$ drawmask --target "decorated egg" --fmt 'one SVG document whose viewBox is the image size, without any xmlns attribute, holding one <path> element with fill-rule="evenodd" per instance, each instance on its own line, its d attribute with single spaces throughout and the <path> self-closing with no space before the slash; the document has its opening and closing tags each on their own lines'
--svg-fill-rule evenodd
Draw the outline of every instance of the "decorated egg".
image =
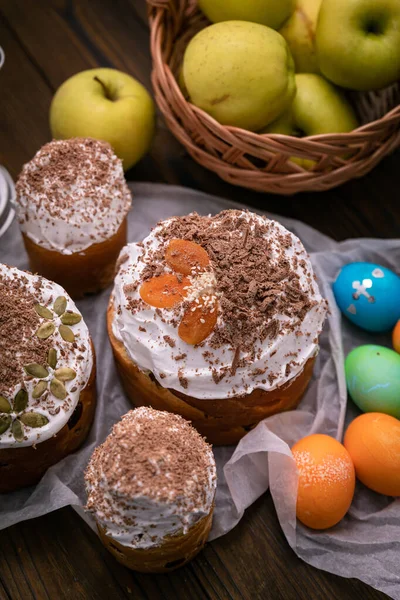
<svg viewBox="0 0 400 600">
<path fill-rule="evenodd" d="M 347 388 L 352 399 L 363 412 L 378 412 L 388 414 L 400 419 L 400 355 L 388 348 L 376 345 L 362 345 L 351 351 L 346 358 L 345 369 Z"/>
<path fill-rule="evenodd" d="M 400 353 L 400 320 L 399 320 L 393 330 L 392 335 L 392 342 L 394 350 L 398 353 Z"/>
<path fill-rule="evenodd" d="M 343 445 L 332 437 L 321 434 L 313 434 L 298 441 L 292 448 L 292 453 L 297 466 L 299 477 L 296 516 L 304 525 L 314 529 L 325 529 L 333 526 L 339 522 L 349 509 L 355 491 L 355 476 L 354 467 L 349 454 Z"/>
<path fill-rule="evenodd" d="M 344 445 L 351 457 L 355 467 L 357 478 L 366 486 L 379 493 L 391 496 L 400 496 L 400 421 L 391 416 L 379 413 L 369 413 L 358 416 L 349 426 L 344 437 Z"/>
<path fill-rule="evenodd" d="M 333 290 L 337 304 L 344 315 L 356 325 L 370 332 L 382 332 L 392 329 L 400 317 L 400 277 L 389 269 L 373 263 L 355 262 L 344 266 L 339 273 L 333 285 Z"/>
</svg>

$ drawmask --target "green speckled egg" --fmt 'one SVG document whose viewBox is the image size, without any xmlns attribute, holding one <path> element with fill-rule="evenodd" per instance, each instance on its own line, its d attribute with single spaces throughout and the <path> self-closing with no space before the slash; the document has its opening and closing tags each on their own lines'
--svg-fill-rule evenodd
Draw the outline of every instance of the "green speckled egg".
<svg viewBox="0 0 400 600">
<path fill-rule="evenodd" d="M 352 399 L 363 412 L 380 412 L 400 418 L 400 355 L 392 350 L 378 345 L 362 345 L 351 351 L 345 360 L 345 369 L 347 388 Z"/>
</svg>

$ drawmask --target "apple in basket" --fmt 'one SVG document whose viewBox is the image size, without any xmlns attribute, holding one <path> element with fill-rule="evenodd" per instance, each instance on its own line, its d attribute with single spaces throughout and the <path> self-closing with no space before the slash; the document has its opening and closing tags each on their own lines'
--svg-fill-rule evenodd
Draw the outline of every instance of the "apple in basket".
<svg viewBox="0 0 400 600">
<path fill-rule="evenodd" d="M 217 22 L 234 20 L 249 21 L 265 25 L 277 30 L 291 14 L 294 8 L 294 0 L 199 0 L 198 5 L 210 21 Z"/>
<path fill-rule="evenodd" d="M 300 137 L 330 133 L 342 133 L 351 131 L 358 127 L 358 121 L 353 109 L 341 91 L 321 76 L 316 74 L 301 73 L 295 75 L 296 85 L 296 95 L 289 109 L 275 121 L 265 128 L 261 133 L 276 133 Z M 314 166 L 314 161 L 306 159 L 293 157 L 293 161 L 308 169 Z"/>
<path fill-rule="evenodd" d="M 379 89 L 389 85 L 400 79 L 400 0 L 323 0 L 320 9 L 316 33 L 316 44 L 318 61 L 322 74 L 335 83 L 343 87 L 360 91 Z"/>
<path fill-rule="evenodd" d="M 118 156 L 122 159 L 125 171 L 134 165 L 148 150 L 153 139 L 155 123 L 155 110 L 153 100 L 143 86 L 131 76 L 118 70 L 106 68 L 99 68 L 84 71 L 74 75 L 63 83 L 57 91 L 52 102 L 50 112 L 50 125 L 53 138 L 64 139 L 74 137 L 91 137 L 109 142 Z"/>
<path fill-rule="evenodd" d="M 271 28 L 255 23 L 243 21 L 227 21 L 210 25 L 195 35 L 189 43 L 184 54 L 181 78 L 181 85 L 186 91 L 191 102 L 208 113 L 221 124 L 239 127 L 254 131 L 260 130 L 275 119 L 289 107 L 295 92 L 294 63 L 286 42 L 282 36 Z"/>
<path fill-rule="evenodd" d="M 264 129 L 262 133 L 278 133 L 300 137 L 330 133 L 339 133 L 348 132 L 358 127 L 358 122 L 353 109 L 341 91 L 320 75 L 305 73 L 295 74 L 296 88 L 296 94 L 292 103 L 288 110 L 275 121 Z"/>
<path fill-rule="evenodd" d="M 319 70 L 315 45 L 315 35 L 318 16 L 319 11 L 322 0 L 296 0 L 295 10 L 279 31 L 280 34 L 286 39 L 292 54 L 295 64 L 296 72 L 313 73 L 318 73 Z"/>
</svg>

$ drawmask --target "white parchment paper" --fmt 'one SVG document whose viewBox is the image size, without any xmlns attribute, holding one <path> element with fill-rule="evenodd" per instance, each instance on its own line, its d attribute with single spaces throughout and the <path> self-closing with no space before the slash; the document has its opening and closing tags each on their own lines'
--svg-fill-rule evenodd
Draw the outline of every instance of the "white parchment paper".
<svg viewBox="0 0 400 600">
<path fill-rule="evenodd" d="M 376 262 L 398 271 L 400 263 L 400 240 L 356 239 L 337 243 L 301 222 L 277 217 L 280 222 L 300 237 L 311 256 L 323 295 L 329 300 L 331 313 L 321 339 L 321 350 L 317 360 L 312 381 L 298 409 L 271 417 L 261 423 L 234 448 L 215 448 L 219 479 L 214 523 L 210 539 L 221 536 L 235 526 L 247 508 L 270 487 L 279 520 L 288 542 L 300 558 L 317 567 L 345 577 L 355 577 L 400 600 L 400 500 L 381 496 L 358 484 L 350 512 L 337 527 L 321 532 L 312 531 L 297 523 L 295 517 L 297 474 L 289 447 L 302 436 L 317 432 L 329 434 L 341 440 L 344 428 L 359 413 L 350 400 L 347 405 L 343 363 L 345 355 L 355 346 L 372 342 L 390 346 L 389 336 L 372 336 L 343 321 L 333 299 L 331 285 L 341 265 L 358 260 Z M 80 450 L 51 468 L 36 487 L 0 496 L 0 530 L 23 520 L 37 517 L 67 505 L 73 505 L 80 515 L 93 527 L 91 520 L 81 508 L 85 501 L 83 473 L 93 449 L 105 439 L 114 423 L 131 407 L 124 395 L 117 376 L 105 326 L 106 307 L 110 293 L 110 288 L 98 296 L 78 302 L 93 338 L 97 353 L 98 371 L 98 403 L 95 421 L 88 440 Z M 183 215 L 195 210 L 202 214 L 214 213 L 237 204 L 187 189 L 156 184 L 132 184 L 134 195 L 133 209 L 129 217 L 129 241 L 136 241 L 145 237 L 157 221 L 175 215 Z M 16 222 L 0 241 L 0 261 L 25 269 L 28 264 Z"/>
</svg>

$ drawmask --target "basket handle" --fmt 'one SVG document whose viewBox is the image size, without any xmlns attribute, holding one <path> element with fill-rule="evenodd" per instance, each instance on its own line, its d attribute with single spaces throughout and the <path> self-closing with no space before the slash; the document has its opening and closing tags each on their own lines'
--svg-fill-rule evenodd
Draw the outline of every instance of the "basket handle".
<svg viewBox="0 0 400 600">
<path fill-rule="evenodd" d="M 193 14 L 198 11 L 197 0 L 147 0 L 148 15 L 150 24 L 159 14 L 161 18 L 169 17 L 176 32 L 180 28 L 185 18 L 189 18 Z"/>
<path fill-rule="evenodd" d="M 148 10 L 149 16 L 153 15 L 159 10 L 166 11 L 174 15 L 181 14 L 183 15 L 187 7 L 187 0 L 147 0 Z"/>
<path fill-rule="evenodd" d="M 148 7 L 149 9 L 154 8 L 170 9 L 170 5 L 174 4 L 176 0 L 147 0 Z"/>
<path fill-rule="evenodd" d="M 174 41 L 176 36 L 181 29 L 185 19 L 189 13 L 197 10 L 197 0 L 147 0 L 148 16 L 151 34 L 150 35 L 150 46 L 152 57 L 154 62 L 162 61 L 167 62 L 173 47 Z"/>
</svg>

